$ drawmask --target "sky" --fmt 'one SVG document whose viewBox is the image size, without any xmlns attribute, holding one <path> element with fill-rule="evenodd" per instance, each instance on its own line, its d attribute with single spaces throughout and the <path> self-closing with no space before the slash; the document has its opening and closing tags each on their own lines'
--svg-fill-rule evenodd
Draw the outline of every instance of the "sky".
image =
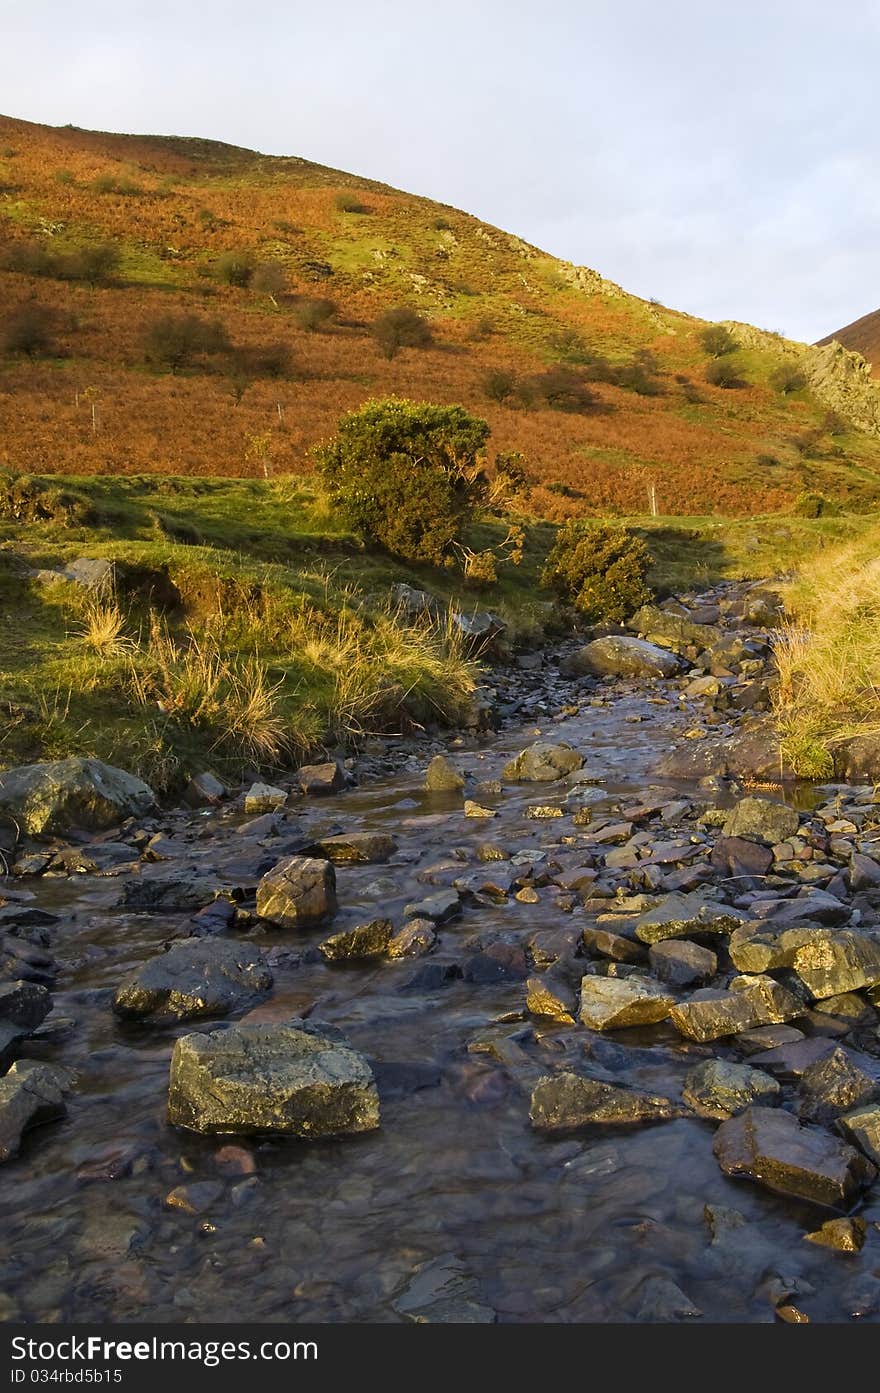
<svg viewBox="0 0 880 1393">
<path fill-rule="evenodd" d="M 740 319 L 809 342 L 880 306 L 877 246 L 880 227 L 880 149 L 876 92 L 880 61 L 880 0 L 489 0 L 233 0 L 75 0 L 0 0 L 0 111 L 29 120 L 104 130 L 204 136 L 277 154 L 295 154 L 462 208 L 567 260 L 590 266 L 635 293 L 710 319 Z"/>
</svg>

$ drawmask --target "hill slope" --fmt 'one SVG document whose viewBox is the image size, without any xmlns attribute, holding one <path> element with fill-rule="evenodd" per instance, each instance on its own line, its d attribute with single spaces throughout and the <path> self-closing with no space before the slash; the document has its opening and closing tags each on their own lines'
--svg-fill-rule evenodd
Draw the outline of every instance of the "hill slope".
<svg viewBox="0 0 880 1393">
<path fill-rule="evenodd" d="M 819 341 L 821 346 L 837 341 L 846 348 L 863 356 L 872 366 L 874 377 L 880 377 L 880 309 L 861 317 L 850 324 Z"/>
<path fill-rule="evenodd" d="M 258 476 L 309 472 L 309 447 L 332 433 L 340 413 L 382 394 L 462 403 L 490 421 L 494 449 L 522 451 L 541 484 L 532 497 L 535 511 L 549 517 L 595 511 L 644 512 L 650 484 L 662 513 L 770 511 L 787 507 L 802 489 L 817 488 L 858 504 L 880 497 L 880 394 L 853 355 L 795 344 L 735 325 L 734 387 L 709 384 L 701 321 L 630 295 L 590 269 L 567 264 L 460 211 L 297 158 L 270 157 L 204 140 L 102 134 L 0 118 L 0 337 L 0 467 L 29 472 Z M 219 321 L 234 350 L 203 356 L 173 372 L 145 360 L 144 335 L 159 316 L 170 314 Z M 408 305 L 432 324 L 432 345 L 384 356 L 370 329 L 378 315 Z M 284 276 L 284 290 L 222 283 L 217 266 L 231 252 Z M 9 333 L 37 304 L 53 314 L 50 342 L 29 352 Z M 104 277 L 68 273 L 82 249 L 110 242 L 119 263 Z M 314 300 L 332 300 L 336 315 L 316 328 L 304 327 Z M 777 376 L 784 364 L 796 371 L 784 391 Z"/>
</svg>

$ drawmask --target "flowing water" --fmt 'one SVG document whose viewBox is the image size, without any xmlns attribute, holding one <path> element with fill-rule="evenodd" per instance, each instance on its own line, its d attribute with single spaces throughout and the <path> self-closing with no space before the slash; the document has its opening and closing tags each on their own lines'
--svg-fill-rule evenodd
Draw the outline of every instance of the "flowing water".
<svg viewBox="0 0 880 1393">
<path fill-rule="evenodd" d="M 707 1052 L 682 1040 L 668 1024 L 602 1038 L 582 1028 L 537 1028 L 524 1014 L 523 981 L 438 983 L 434 964 L 461 962 L 494 936 L 522 946 L 535 930 L 589 923 L 580 907 L 566 913 L 553 886 L 539 890 L 538 904 L 479 902 L 440 930 L 440 948 L 426 959 L 331 967 L 301 951 L 327 934 L 262 931 L 257 941 L 275 952 L 275 987 L 252 1017 L 282 1020 L 307 1011 L 339 1027 L 376 1067 L 382 1101 L 381 1130 L 358 1138 L 311 1144 L 282 1139 L 252 1142 L 255 1175 L 224 1175 L 215 1157 L 229 1139 L 204 1139 L 168 1128 L 163 1111 L 173 1037 L 204 1024 L 162 1028 L 124 1025 L 111 1012 L 112 994 L 124 974 L 184 930 L 186 914 L 139 914 L 119 908 L 120 877 L 31 878 L 37 904 L 62 916 L 53 948 L 61 966 L 53 1016 L 76 1021 L 22 1052 L 63 1064 L 76 1075 L 66 1119 L 27 1133 L 20 1157 L 0 1171 L 0 1285 L 9 1315 L 31 1321 L 395 1321 L 406 1319 L 396 1304 L 418 1270 L 428 1301 L 442 1292 L 497 1321 L 577 1322 L 661 1320 L 770 1321 L 781 1289 L 815 1320 L 877 1319 L 877 1243 L 851 1256 L 803 1242 L 827 1215 L 723 1176 L 710 1149 L 716 1124 L 694 1118 L 547 1141 L 528 1127 L 529 1092 L 535 1078 L 552 1068 L 596 1065 L 622 1082 L 677 1098 L 684 1073 Z M 513 851 L 551 847 L 578 835 L 570 820 L 529 821 L 525 804 L 553 801 L 553 786 L 523 785 L 505 791 L 493 821 L 465 820 L 459 799 L 428 796 L 406 775 L 323 800 L 302 800 L 293 832 L 392 830 L 400 846 L 388 865 L 338 868 L 339 928 L 381 915 L 403 923 L 402 908 L 477 865 L 475 846 L 491 840 Z M 575 744 L 605 777 L 605 807 L 636 800 L 658 779 L 652 772 L 686 718 L 675 707 L 632 692 L 540 732 Z M 182 880 L 235 855 L 248 840 L 236 831 L 240 813 L 175 814 L 165 825 L 186 849 L 167 869 Z M 483 779 L 497 778 L 505 757 L 538 734 L 528 728 L 457 756 Z M 204 1208 L 196 1215 L 167 1207 L 166 1197 L 176 1186 L 204 1183 Z M 715 1239 L 704 1213 L 706 1205 L 736 1209 L 743 1219 L 716 1220 Z"/>
</svg>

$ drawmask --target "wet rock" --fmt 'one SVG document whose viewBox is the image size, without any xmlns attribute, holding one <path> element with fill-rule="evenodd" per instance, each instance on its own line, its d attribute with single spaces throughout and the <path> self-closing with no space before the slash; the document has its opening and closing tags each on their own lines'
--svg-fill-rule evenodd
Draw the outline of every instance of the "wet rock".
<svg viewBox="0 0 880 1393">
<path fill-rule="evenodd" d="M 878 1092 L 877 1081 L 855 1065 L 845 1049 L 838 1046 L 806 1068 L 801 1076 L 798 1114 L 802 1120 L 830 1124 L 843 1114 L 874 1100 Z"/>
<path fill-rule="evenodd" d="M 539 741 L 522 751 L 504 766 L 503 778 L 525 782 L 549 782 L 562 778 L 583 766 L 585 758 L 568 744 Z"/>
<path fill-rule="evenodd" d="M 804 1033 L 790 1025 L 770 1025 L 750 1029 L 737 1034 L 734 1042 L 744 1054 L 751 1056 L 771 1051 L 780 1046 L 784 1046 L 803 1041 Z"/>
<path fill-rule="evenodd" d="M 408 1283 L 405 1289 L 392 1303 L 397 1312 L 415 1323 L 495 1323 L 496 1312 L 484 1302 L 478 1282 L 462 1261 L 455 1254 L 447 1254 L 425 1264 Z"/>
<path fill-rule="evenodd" d="M 456 768 L 446 755 L 438 754 L 432 758 L 427 769 L 425 779 L 425 788 L 430 792 L 459 792 L 465 785 L 465 778 Z"/>
<path fill-rule="evenodd" d="M 286 1134 L 309 1140 L 372 1130 L 379 1126 L 379 1100 L 374 1078 L 367 1061 L 336 1034 L 299 1021 L 284 1025 L 238 1025 L 225 1030 L 184 1036 L 176 1041 L 171 1063 L 168 1114 L 171 1124 L 205 1134 Z"/>
<path fill-rule="evenodd" d="M 420 918 L 430 920 L 436 924 L 444 924 L 459 916 L 462 911 L 460 897 L 458 891 L 450 889 L 440 891 L 418 902 L 412 903 L 405 907 L 404 913 L 407 918 Z"/>
<path fill-rule="evenodd" d="M 636 935 L 643 943 L 652 944 L 669 939 L 700 935 L 722 935 L 731 933 L 744 920 L 741 912 L 729 906 L 707 899 L 699 891 L 688 894 L 669 894 L 657 905 L 640 916 L 635 926 Z"/>
<path fill-rule="evenodd" d="M 340 834 L 324 837 L 307 849 L 307 854 L 324 856 L 335 864 L 384 864 L 397 849 L 397 842 L 391 835 L 377 832 L 354 832 L 347 834 Z"/>
<path fill-rule="evenodd" d="M 716 842 L 710 856 L 710 864 L 725 877 L 763 877 L 769 873 L 773 865 L 773 853 L 770 848 L 742 837 L 721 836 Z"/>
<path fill-rule="evenodd" d="M 327 860 L 294 855 L 282 861 L 262 878 L 257 888 L 256 912 L 261 918 L 282 928 L 312 927 L 333 918 L 337 909 L 336 878 L 332 864 Z"/>
<path fill-rule="evenodd" d="M 6 1075 L 0 1079 L 0 1162 L 7 1161 L 17 1155 L 23 1133 L 31 1127 L 62 1117 L 66 1110 L 64 1094 L 69 1086 L 69 1080 L 65 1072 L 50 1065 L 28 1060 L 20 1060 L 13 1064 Z"/>
<path fill-rule="evenodd" d="M 297 772 L 297 780 L 303 793 L 310 796 L 330 795 L 342 791 L 346 786 L 345 772 L 337 761 L 331 761 L 320 764 L 303 766 Z"/>
<path fill-rule="evenodd" d="M 745 1065 L 714 1059 L 705 1061 L 691 1069 L 685 1079 L 682 1091 L 683 1100 L 701 1116 L 721 1120 L 734 1116 L 753 1104 L 772 1106 L 779 1101 L 781 1089 L 779 1083 L 768 1074 Z"/>
<path fill-rule="evenodd" d="M 738 979 L 742 986 L 728 991 L 708 989 L 695 992 L 688 1001 L 677 1003 L 670 1011 L 670 1018 L 683 1036 L 702 1042 L 736 1034 L 763 1024 L 782 1023 L 803 1013 L 804 1005 L 779 983 L 768 977 Z"/>
<path fill-rule="evenodd" d="M 880 863 L 872 857 L 858 852 L 853 852 L 850 858 L 849 869 L 849 887 L 855 893 L 880 887 Z"/>
<path fill-rule="evenodd" d="M 490 819 L 497 817 L 497 811 L 480 804 L 474 800 L 466 799 L 463 806 L 464 816 L 470 818 Z"/>
<path fill-rule="evenodd" d="M 206 771 L 194 776 L 188 784 L 184 792 L 184 801 L 191 807 L 197 808 L 219 805 L 227 796 L 227 790 L 223 783 L 210 772 Z"/>
<path fill-rule="evenodd" d="M 799 1032 L 799 1039 L 781 1043 L 759 1054 L 754 1055 L 753 1063 L 762 1068 L 785 1080 L 799 1079 L 807 1069 L 820 1059 L 824 1058 L 836 1048 L 833 1040 L 818 1038 L 805 1039 Z"/>
<path fill-rule="evenodd" d="M 764 918 L 776 930 L 808 924 L 816 924 L 824 926 L 835 926 L 847 923 L 851 916 L 851 907 L 826 890 L 810 887 L 799 891 L 796 897 L 791 899 L 778 899 L 756 904 L 753 911 L 757 914 L 764 909 Z"/>
<path fill-rule="evenodd" d="M 530 1014 L 564 1024 L 573 1025 L 575 1021 L 574 1010 L 574 994 L 567 980 L 563 976 L 546 973 L 530 977 L 526 983 L 526 1007 Z"/>
<path fill-rule="evenodd" d="M 210 905 L 218 895 L 217 879 L 212 876 L 191 875 L 168 876 L 134 876 L 123 885 L 122 904 L 127 909 L 150 913 L 164 913 L 170 911 L 196 911 Z"/>
<path fill-rule="evenodd" d="M 237 1177 L 255 1174 L 257 1167 L 256 1160 L 252 1151 L 248 1148 L 232 1144 L 228 1144 L 219 1148 L 213 1158 L 215 1166 L 224 1175 Z"/>
<path fill-rule="evenodd" d="M 789 963 L 815 999 L 819 1000 L 877 984 L 880 980 L 880 942 L 849 929 L 834 933 L 827 930 L 795 931 L 794 934 L 801 934 L 801 938 L 789 938 L 788 934 L 783 935 L 783 946 L 796 945 Z"/>
<path fill-rule="evenodd" d="M 844 1136 L 858 1147 L 876 1166 L 880 1167 L 880 1104 L 873 1103 L 860 1107 L 840 1117 L 837 1125 Z"/>
<path fill-rule="evenodd" d="M 250 816 L 254 816 L 275 812 L 284 807 L 288 801 L 288 791 L 259 781 L 253 784 L 245 795 L 244 804 L 244 812 Z"/>
<path fill-rule="evenodd" d="M 641 964 L 645 962 L 646 951 L 644 945 L 625 936 L 606 929 L 587 927 L 581 932 L 581 941 L 586 954 L 596 955 L 618 962 Z"/>
<path fill-rule="evenodd" d="M 556 805 L 540 804 L 527 805 L 525 812 L 525 816 L 531 820 L 550 820 L 558 818 L 562 818 L 565 814 L 565 809 Z"/>
<path fill-rule="evenodd" d="M 796 835 L 799 829 L 800 819 L 796 810 L 774 800 L 751 796 L 740 800 L 732 810 L 722 828 L 724 837 L 737 837 L 765 843 L 771 847 Z"/>
<path fill-rule="evenodd" d="M 684 988 L 702 984 L 708 981 L 717 973 L 717 956 L 712 950 L 684 939 L 668 939 L 652 945 L 648 953 L 652 974 L 673 987 Z"/>
<path fill-rule="evenodd" d="M 46 1017 L 51 1009 L 51 996 L 46 987 L 35 982 L 20 979 L 0 983 L 0 1019 L 4 1019 L 28 1031 L 36 1029 Z"/>
<path fill-rule="evenodd" d="M 679 648 L 689 645 L 697 645 L 701 648 L 708 648 L 719 642 L 723 638 L 722 629 L 715 627 L 713 620 L 702 622 L 696 620 L 693 614 L 680 614 L 651 604 L 640 607 L 628 622 L 627 627 L 651 641 L 662 639 L 669 640 L 673 646 Z M 713 607 L 709 612 L 718 615 L 717 608 Z"/>
<path fill-rule="evenodd" d="M 580 1019 L 583 1024 L 595 1030 L 610 1030 L 655 1023 L 665 1019 L 675 1004 L 675 997 L 645 979 L 630 977 L 621 979 L 586 975 L 581 982 Z"/>
<path fill-rule="evenodd" d="M 498 942 L 467 959 L 462 968 L 464 980 L 480 985 L 501 981 L 511 981 L 522 980 L 527 977 L 528 971 L 524 952 L 517 945 Z"/>
<path fill-rule="evenodd" d="M 703 1313 L 669 1277 L 655 1275 L 647 1278 L 640 1286 L 637 1293 L 639 1301 L 636 1316 L 636 1321 L 648 1323 L 666 1323 L 682 1319 L 692 1319 L 701 1317 Z"/>
<path fill-rule="evenodd" d="M 196 939 L 176 944 L 167 952 L 149 960 L 131 974 L 116 992 L 112 1009 L 121 1017 L 156 1021 L 183 1020 L 214 1015 L 224 1015 L 251 1003 L 254 997 L 270 988 L 274 979 L 263 954 L 257 947 L 225 941 Z"/>
<path fill-rule="evenodd" d="M 119 824 L 128 816 L 142 817 L 156 806 L 156 796 L 146 783 L 134 776 L 94 758 L 73 756 L 60 761 L 27 765 L 0 772 L 0 811 L 11 814 L 27 834 L 63 833 L 71 829 L 101 830 Z"/>
<path fill-rule="evenodd" d="M 413 919 L 392 936 L 388 944 L 387 956 L 392 959 L 423 956 L 432 951 L 437 944 L 438 938 L 433 922 L 428 919 Z"/>
<path fill-rule="evenodd" d="M 806 1241 L 841 1252 L 856 1253 L 860 1251 L 864 1244 L 867 1228 L 864 1220 L 858 1217 L 850 1218 L 829 1219 L 815 1231 L 804 1235 Z"/>
<path fill-rule="evenodd" d="M 568 1132 L 592 1125 L 622 1125 L 664 1120 L 685 1116 L 687 1110 L 665 1098 L 627 1089 L 569 1072 L 542 1077 L 533 1089 L 529 1115 L 532 1128 L 545 1133 Z"/>
<path fill-rule="evenodd" d="M 573 660 L 577 674 L 586 674 L 635 678 L 671 677 L 681 669 L 681 661 L 677 655 L 666 649 L 641 639 L 623 635 L 610 635 L 592 641 L 579 651 Z"/>
<path fill-rule="evenodd" d="M 861 1189 L 872 1181 L 876 1173 L 870 1162 L 853 1148 L 840 1142 L 823 1129 L 801 1124 L 789 1113 L 777 1108 L 753 1107 L 720 1125 L 713 1143 L 713 1150 L 723 1171 L 729 1175 L 744 1175 L 774 1192 L 835 1208 L 849 1208 Z"/>
<path fill-rule="evenodd" d="M 217 1181 L 203 1181 L 183 1184 L 176 1187 L 165 1196 L 165 1207 L 179 1210 L 187 1214 L 196 1215 L 203 1213 L 217 1203 L 223 1194 L 223 1184 Z"/>
<path fill-rule="evenodd" d="M 318 945 L 319 951 L 326 961 L 331 962 L 380 958 L 386 956 L 394 930 L 389 920 L 378 919 L 367 923 L 333 934 Z"/>
</svg>

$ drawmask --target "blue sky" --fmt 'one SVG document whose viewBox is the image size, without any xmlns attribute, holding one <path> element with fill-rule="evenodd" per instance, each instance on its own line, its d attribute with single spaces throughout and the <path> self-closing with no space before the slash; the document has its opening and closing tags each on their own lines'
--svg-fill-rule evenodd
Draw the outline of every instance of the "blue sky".
<svg viewBox="0 0 880 1393">
<path fill-rule="evenodd" d="M 572 261 L 592 266 L 632 291 L 709 318 L 739 318 L 810 341 L 880 306 L 877 245 L 880 222 L 880 150 L 876 93 L 880 61 L 880 0 L 728 0 L 728 4 L 691 0 L 530 0 L 373 0 L 316 5 L 315 0 L 216 0 L 212 4 L 165 0 L 0 1 L 0 110 L 25 119 L 103 129 L 207 136 L 276 153 L 297 154 L 462 207 Z"/>
</svg>

